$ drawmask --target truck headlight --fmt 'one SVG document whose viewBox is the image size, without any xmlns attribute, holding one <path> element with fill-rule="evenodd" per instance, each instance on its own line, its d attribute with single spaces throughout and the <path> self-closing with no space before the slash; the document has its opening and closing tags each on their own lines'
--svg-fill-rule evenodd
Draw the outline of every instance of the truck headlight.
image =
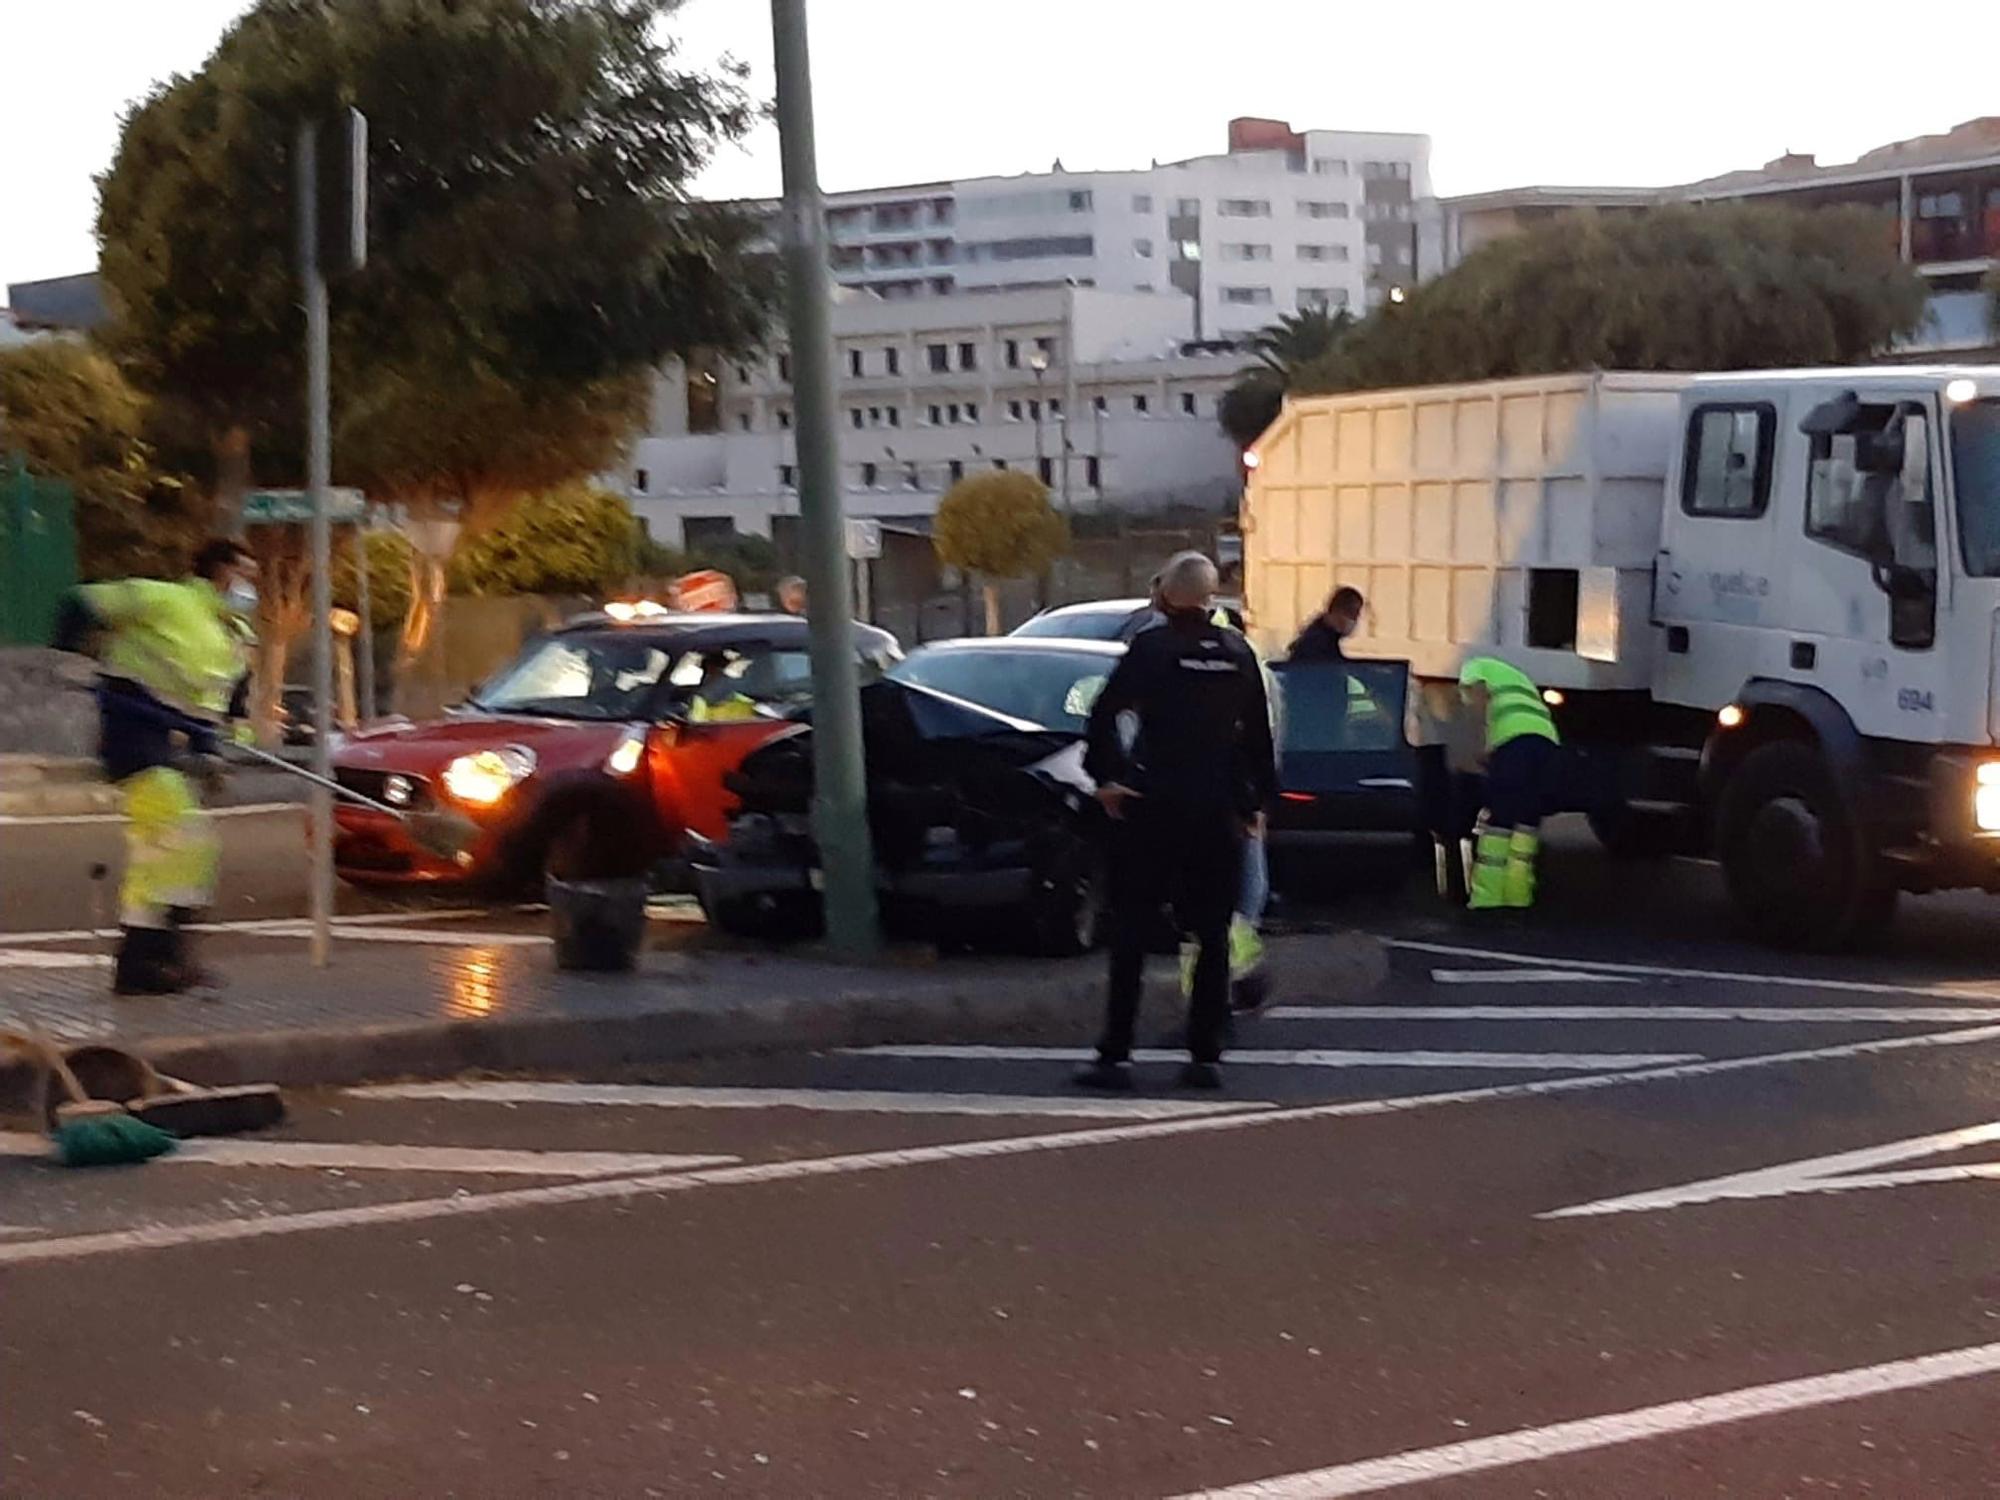
<svg viewBox="0 0 2000 1500">
<path fill-rule="evenodd" d="M 518 783 L 534 772 L 536 761 L 534 752 L 523 746 L 509 746 L 499 750 L 484 750 L 458 757 L 447 764 L 441 778 L 445 789 L 455 799 L 470 806 L 489 807 L 495 805 Z"/>
<path fill-rule="evenodd" d="M 1983 832 L 2000 832 L 2000 762 L 1984 762 L 1977 767 L 1974 797 L 1974 818 L 1976 827 Z"/>
</svg>

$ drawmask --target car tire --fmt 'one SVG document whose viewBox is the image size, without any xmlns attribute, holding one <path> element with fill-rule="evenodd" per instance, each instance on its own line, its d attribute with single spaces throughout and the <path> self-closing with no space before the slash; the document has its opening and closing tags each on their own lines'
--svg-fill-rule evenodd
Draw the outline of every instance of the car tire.
<svg viewBox="0 0 2000 1500">
<path fill-rule="evenodd" d="M 1823 755 L 1809 742 L 1785 739 L 1752 750 L 1725 786 L 1717 812 L 1716 845 L 1730 894 L 1749 931 L 1761 941 L 1783 948 L 1825 950 L 1846 946 L 1881 929 L 1893 913 L 1896 893 L 1880 883 L 1872 852 Z"/>
</svg>

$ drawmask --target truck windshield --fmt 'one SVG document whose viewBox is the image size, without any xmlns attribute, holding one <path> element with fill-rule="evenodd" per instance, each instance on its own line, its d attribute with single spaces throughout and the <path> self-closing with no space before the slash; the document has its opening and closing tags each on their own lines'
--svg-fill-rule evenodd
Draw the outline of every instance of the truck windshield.
<svg viewBox="0 0 2000 1500">
<path fill-rule="evenodd" d="M 1950 415 L 1951 442 L 1964 563 L 1969 576 L 2000 577 L 2000 399 L 1986 398 L 1960 407 Z"/>
</svg>

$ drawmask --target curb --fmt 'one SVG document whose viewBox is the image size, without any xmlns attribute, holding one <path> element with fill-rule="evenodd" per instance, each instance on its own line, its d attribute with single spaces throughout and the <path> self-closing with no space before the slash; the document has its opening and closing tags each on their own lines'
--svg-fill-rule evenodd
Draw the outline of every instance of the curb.
<svg viewBox="0 0 2000 1500">
<path fill-rule="evenodd" d="M 1101 1015 L 1103 970 L 1098 959 L 1079 959 L 1059 972 L 981 980 L 941 975 L 938 985 L 925 991 L 871 989 L 860 974 L 854 989 L 805 997 L 782 995 L 721 1005 L 700 1002 L 700 971 L 691 971 L 688 991 L 642 1010 L 507 1020 L 423 1022 L 370 1027 L 151 1039 L 134 1048 L 164 1071 L 216 1086 L 267 1081 L 287 1087 L 343 1086 L 403 1077 L 443 1077 L 469 1072 L 521 1073 L 607 1070 L 709 1056 L 1005 1039 L 1032 1032 L 1083 1045 L 1094 1036 Z M 1315 997 L 1336 1001 L 1360 1000 L 1387 979 L 1386 951 L 1378 938 L 1344 932 L 1318 941 L 1311 964 Z M 1176 982 L 1149 983 L 1141 1024 L 1167 1024 L 1180 1018 L 1181 1001 Z M 782 983 L 781 959 L 764 965 Z"/>
<path fill-rule="evenodd" d="M 0 791 L 0 817 L 18 818 L 79 816 L 119 812 L 121 800 L 118 791 L 108 784 L 67 781 L 56 781 L 40 785 L 11 787 Z"/>
</svg>

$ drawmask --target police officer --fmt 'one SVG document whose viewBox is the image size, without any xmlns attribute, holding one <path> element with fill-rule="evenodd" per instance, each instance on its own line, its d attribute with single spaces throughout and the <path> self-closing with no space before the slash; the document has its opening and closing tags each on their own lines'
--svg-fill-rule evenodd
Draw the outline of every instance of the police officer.
<svg viewBox="0 0 2000 1500">
<path fill-rule="evenodd" d="M 1077 1076 L 1080 1086 L 1102 1089 L 1130 1089 L 1129 1063 L 1152 924 L 1163 900 L 1198 944 L 1188 1026 L 1190 1061 L 1180 1075 L 1184 1086 L 1215 1089 L 1222 1083 L 1217 1067 L 1228 1019 L 1228 941 L 1245 833 L 1259 830 L 1277 784 L 1269 714 L 1260 668 L 1242 633 L 1215 624 L 1209 616 L 1218 575 L 1213 562 L 1191 551 L 1172 558 L 1160 575 L 1159 598 L 1167 624 L 1136 635 L 1093 707 L 1086 732 L 1086 768 L 1099 785 L 1098 797 L 1112 820 L 1112 930 L 1107 1018 L 1095 1062 Z M 1138 720 L 1130 750 L 1119 726 L 1127 713 Z"/>
<path fill-rule="evenodd" d="M 198 549 L 190 576 L 180 581 L 140 579 L 85 585 L 71 592 L 58 616 L 55 645 L 92 654 L 99 662 L 100 755 L 107 775 L 121 793 L 128 845 L 121 893 L 121 938 L 113 985 L 122 994 L 174 994 L 208 979 L 192 960 L 185 930 L 211 902 L 220 852 L 200 802 L 197 783 L 213 784 L 220 771 L 219 738 L 228 720 L 242 717 L 247 683 L 248 620 L 256 607 L 255 561 L 240 542 L 220 537 Z"/>
<path fill-rule="evenodd" d="M 1475 911 L 1530 908 L 1533 904 L 1540 823 L 1561 738 L 1541 692 L 1525 673 L 1496 657 L 1482 656 L 1467 660 L 1460 674 L 1460 696 L 1482 722 L 1486 804 L 1476 831 L 1474 866 L 1469 884 L 1469 908 Z"/>
</svg>

